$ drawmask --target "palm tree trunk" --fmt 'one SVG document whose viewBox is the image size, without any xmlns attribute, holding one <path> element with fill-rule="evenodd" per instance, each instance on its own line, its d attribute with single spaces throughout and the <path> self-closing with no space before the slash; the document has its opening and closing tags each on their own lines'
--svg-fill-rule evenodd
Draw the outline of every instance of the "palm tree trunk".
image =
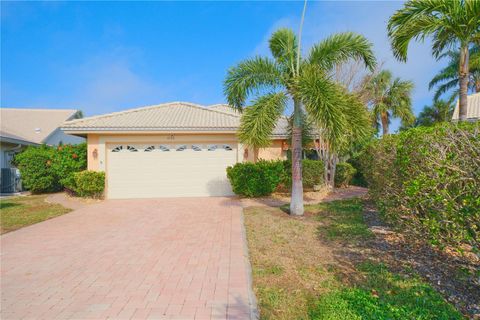
<svg viewBox="0 0 480 320">
<path fill-rule="evenodd" d="M 389 128 L 388 117 L 387 113 L 382 113 L 381 116 L 381 121 L 382 125 L 383 135 L 388 135 L 389 133 Z"/>
<path fill-rule="evenodd" d="M 304 211 L 303 198 L 302 167 L 302 110 L 301 103 L 296 99 L 294 99 L 294 116 L 292 130 L 292 187 L 291 192 L 290 215 L 303 215 Z"/>
<path fill-rule="evenodd" d="M 467 120 L 467 110 L 468 106 L 467 103 L 469 75 L 469 55 L 468 46 L 462 45 L 460 52 L 460 59 L 459 80 L 460 84 L 459 105 L 459 121 L 463 121 Z"/>
</svg>

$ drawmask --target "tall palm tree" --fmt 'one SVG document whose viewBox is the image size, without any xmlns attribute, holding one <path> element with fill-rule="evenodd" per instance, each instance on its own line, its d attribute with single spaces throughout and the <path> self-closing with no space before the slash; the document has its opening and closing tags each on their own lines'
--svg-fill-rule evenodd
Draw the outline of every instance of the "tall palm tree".
<svg viewBox="0 0 480 320">
<path fill-rule="evenodd" d="M 456 50 L 457 51 L 450 50 L 440 56 L 449 58 L 448 65 L 436 74 L 429 84 L 429 90 L 436 86 L 436 91 L 434 97 L 434 101 L 438 100 L 443 94 L 454 89 L 448 100 L 451 102 L 458 98 L 459 90 L 458 91 L 459 83 L 459 75 L 458 73 L 460 61 L 460 51 Z M 469 66 L 469 75 L 468 90 L 474 92 L 480 92 L 480 45 L 471 47 L 469 54 L 470 55 Z"/>
<path fill-rule="evenodd" d="M 370 105 L 374 124 L 378 130 L 381 124 L 383 135 L 389 134 L 389 125 L 392 118 L 400 118 L 404 127 L 413 123 L 414 119 L 411 103 L 411 93 L 413 89 L 413 82 L 401 80 L 400 78 L 394 78 L 391 72 L 387 70 L 382 70 L 376 75 L 374 75 L 366 86 L 370 99 L 369 103 Z"/>
<path fill-rule="evenodd" d="M 454 107 L 452 102 L 448 101 L 440 100 L 435 100 L 431 106 L 425 106 L 421 112 L 418 116 L 415 122 L 415 126 L 430 126 L 436 123 L 449 121 L 452 116 Z"/>
<path fill-rule="evenodd" d="M 403 8 L 397 11 L 390 19 L 388 23 L 388 32 L 394 54 L 399 60 L 406 61 L 409 42 L 414 39 L 423 41 L 427 37 L 432 37 L 433 43 L 432 52 L 437 59 L 448 49 L 459 48 L 460 53 L 458 74 L 459 82 L 459 120 L 464 121 L 467 117 L 467 100 L 469 69 L 469 48 L 476 43 L 480 43 L 480 1 L 476 0 L 410 0 L 405 3 Z"/>
<path fill-rule="evenodd" d="M 300 56 L 297 38 L 291 29 L 279 29 L 270 37 L 269 46 L 273 59 L 259 56 L 245 60 L 229 70 L 224 83 L 224 91 L 229 104 L 243 113 L 239 130 L 239 138 L 242 143 L 255 147 L 269 146 L 271 134 L 279 117 L 283 114 L 289 101 L 293 101 L 292 128 L 292 188 L 290 213 L 294 215 L 303 215 L 303 195 L 301 162 L 302 152 L 302 131 L 303 121 L 307 116 L 318 127 L 334 152 L 346 144 L 349 139 L 367 134 L 368 128 L 368 114 L 360 101 L 332 80 L 331 74 L 336 65 L 352 59 L 362 60 L 367 67 L 373 68 L 376 62 L 370 42 L 362 36 L 354 33 L 343 33 L 335 34 L 314 45 L 306 57 Z"/>
</svg>

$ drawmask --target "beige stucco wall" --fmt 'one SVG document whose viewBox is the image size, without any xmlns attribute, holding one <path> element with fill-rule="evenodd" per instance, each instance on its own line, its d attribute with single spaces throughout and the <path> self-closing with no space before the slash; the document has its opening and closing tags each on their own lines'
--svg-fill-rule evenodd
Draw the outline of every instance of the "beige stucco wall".
<svg viewBox="0 0 480 320">
<path fill-rule="evenodd" d="M 87 166 L 88 170 L 97 171 L 99 170 L 99 136 L 94 134 L 89 134 L 87 137 L 87 144 L 88 162 Z"/>
<path fill-rule="evenodd" d="M 287 154 L 286 150 L 283 150 L 283 142 L 286 140 L 274 140 L 270 146 L 266 148 L 261 148 L 257 150 L 256 160 L 261 160 L 259 159 L 268 160 L 283 160 L 287 159 Z"/>
</svg>

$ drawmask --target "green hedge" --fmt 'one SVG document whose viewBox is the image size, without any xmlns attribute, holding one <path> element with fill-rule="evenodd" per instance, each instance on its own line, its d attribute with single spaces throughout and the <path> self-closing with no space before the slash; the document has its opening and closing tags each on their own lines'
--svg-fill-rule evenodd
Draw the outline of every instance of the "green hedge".
<svg viewBox="0 0 480 320">
<path fill-rule="evenodd" d="M 335 184 L 335 187 L 345 187 L 349 185 L 357 171 L 351 164 L 346 162 L 342 162 L 337 164 L 335 174 L 334 180 Z"/>
<path fill-rule="evenodd" d="M 303 159 L 302 162 L 302 173 L 303 185 L 304 189 L 312 189 L 314 185 L 320 185 L 324 183 L 324 163 L 319 160 L 315 160 Z M 291 161 L 287 160 L 288 161 L 283 161 L 284 165 L 284 175 L 282 180 L 282 184 L 289 189 L 291 188 L 291 175 L 292 166 Z"/>
<path fill-rule="evenodd" d="M 271 194 L 279 185 L 283 185 L 287 188 L 291 187 L 291 161 L 268 161 L 262 160 L 255 163 L 248 162 L 244 163 L 237 163 L 232 167 L 227 167 L 227 175 L 230 181 L 234 193 L 240 195 L 250 197 L 257 197 Z M 315 185 L 323 183 L 323 175 L 324 169 L 323 162 L 314 160 L 303 160 L 303 184 L 305 188 L 311 188 Z"/>
<path fill-rule="evenodd" d="M 15 156 L 14 163 L 20 171 L 23 185 L 33 193 L 52 192 L 61 190 L 72 178 L 73 173 L 86 169 L 87 163 L 87 145 L 85 143 L 74 146 L 68 145 L 53 147 L 43 145 L 38 147 L 34 146 L 30 146 L 20 153 Z"/>
<path fill-rule="evenodd" d="M 361 158 L 362 167 L 365 173 L 371 195 L 386 218 L 430 240 L 433 244 L 458 246 L 463 243 L 479 248 L 480 216 L 480 123 L 466 123 L 456 124 L 446 123 L 431 127 L 421 127 L 408 130 L 397 135 L 389 135 L 369 145 Z"/>
<path fill-rule="evenodd" d="M 227 167 L 227 175 L 232 186 L 232 189 L 235 194 L 251 197 L 257 197 L 271 194 L 278 186 L 283 176 L 283 164 L 279 161 L 266 161 L 262 160 L 255 163 L 238 163 L 231 167 Z"/>
<path fill-rule="evenodd" d="M 74 182 L 75 184 L 73 188 L 74 192 L 80 196 L 85 197 L 102 197 L 105 186 L 105 172 L 87 171 L 82 171 L 74 174 Z"/>
</svg>

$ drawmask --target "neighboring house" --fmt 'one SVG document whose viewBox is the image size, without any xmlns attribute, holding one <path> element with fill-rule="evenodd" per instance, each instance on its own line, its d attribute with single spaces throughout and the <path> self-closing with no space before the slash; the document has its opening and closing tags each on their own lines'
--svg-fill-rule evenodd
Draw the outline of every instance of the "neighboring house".
<svg viewBox="0 0 480 320">
<path fill-rule="evenodd" d="M 258 159 L 286 159 L 287 120 L 282 117 L 272 135 L 272 145 L 268 148 L 253 150 L 244 146 L 239 142 L 236 134 L 240 123 L 240 116 L 227 105 L 216 105 L 208 107 L 182 102 L 173 102 L 65 122 L 62 129 L 65 133 L 87 138 L 88 148 L 88 170 L 106 171 L 106 198 L 143 198 L 166 197 L 221 196 L 233 195 L 226 173 L 226 168 L 238 162 L 251 161 Z"/>
<path fill-rule="evenodd" d="M 480 119 L 480 93 L 474 93 L 476 94 L 469 95 L 467 101 L 467 120 L 470 121 L 479 121 Z M 454 121 L 458 121 L 459 117 L 459 103 L 458 100 L 452 117 L 453 122 Z"/>
<path fill-rule="evenodd" d="M 21 191 L 21 185 L 19 177 L 19 172 L 13 168 L 12 161 L 15 154 L 21 151 L 28 146 L 45 144 L 49 145 L 68 144 L 76 144 L 84 141 L 82 137 L 71 136 L 64 133 L 59 128 L 62 123 L 68 120 L 78 118 L 81 113 L 77 110 L 32 109 L 0 108 L 0 166 L 1 170 L 0 179 L 0 193 L 9 193 Z"/>
</svg>

